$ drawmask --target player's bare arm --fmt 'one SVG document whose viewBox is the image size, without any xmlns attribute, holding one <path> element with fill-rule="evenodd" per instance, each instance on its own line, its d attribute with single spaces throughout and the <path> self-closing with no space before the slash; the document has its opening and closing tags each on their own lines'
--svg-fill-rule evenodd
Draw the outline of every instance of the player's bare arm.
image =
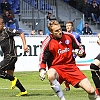
<svg viewBox="0 0 100 100">
<path fill-rule="evenodd" d="M 23 44 L 24 51 L 27 52 L 28 52 L 28 47 L 26 43 L 26 40 L 23 32 L 22 34 L 21 32 L 20 36 L 22 40 Z"/>
<path fill-rule="evenodd" d="M 98 39 L 97 42 L 99 46 L 100 44 L 100 33 L 98 33 Z"/>
</svg>

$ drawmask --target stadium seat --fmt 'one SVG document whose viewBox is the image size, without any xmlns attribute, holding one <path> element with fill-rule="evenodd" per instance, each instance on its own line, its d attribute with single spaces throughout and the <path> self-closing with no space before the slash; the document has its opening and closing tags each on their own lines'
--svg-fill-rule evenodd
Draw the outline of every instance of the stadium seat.
<svg viewBox="0 0 100 100">
<path fill-rule="evenodd" d="M 99 33 L 94 33 L 93 31 L 93 35 L 97 35 Z"/>
<path fill-rule="evenodd" d="M 97 0 L 99 4 L 100 4 L 100 0 Z"/>
<path fill-rule="evenodd" d="M 6 0 L 8 3 L 12 5 L 13 1 L 12 3 L 12 0 Z"/>
<path fill-rule="evenodd" d="M 40 10 L 53 10 L 49 4 L 42 4 L 42 7 L 41 5 Z"/>
<path fill-rule="evenodd" d="M 14 4 L 16 3 L 12 4 L 12 8 L 16 8 L 14 9 L 18 8 L 18 4 Z"/>
<path fill-rule="evenodd" d="M 19 5 L 20 3 L 20 1 L 19 0 L 15 0 L 14 3 Z"/>
<path fill-rule="evenodd" d="M 31 5 L 37 8 L 38 8 L 37 3 L 37 2 L 33 0 L 29 3 L 31 3 Z"/>
<path fill-rule="evenodd" d="M 23 32 L 23 30 L 22 29 L 18 29 L 19 32 Z"/>
<path fill-rule="evenodd" d="M 10 26 L 9 27 L 13 29 L 16 29 L 16 26 L 14 24 L 10 24 Z"/>
<path fill-rule="evenodd" d="M 29 34 L 28 33 L 24 33 L 25 36 L 29 36 Z"/>
<path fill-rule="evenodd" d="M 64 0 L 65 2 L 69 2 L 71 0 Z"/>
<path fill-rule="evenodd" d="M 10 9 L 14 11 L 15 14 L 16 12 L 16 8 L 12 8 Z"/>
</svg>

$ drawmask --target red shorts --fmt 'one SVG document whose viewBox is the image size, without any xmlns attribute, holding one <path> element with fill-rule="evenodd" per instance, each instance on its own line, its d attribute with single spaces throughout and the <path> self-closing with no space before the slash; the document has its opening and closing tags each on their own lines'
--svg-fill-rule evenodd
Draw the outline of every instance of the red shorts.
<svg viewBox="0 0 100 100">
<path fill-rule="evenodd" d="M 60 65 L 52 66 L 49 68 L 54 68 L 57 72 L 59 76 L 59 80 L 58 80 L 61 85 L 63 81 L 66 81 L 70 84 L 75 87 L 79 87 L 78 86 L 77 84 L 82 80 L 85 78 L 86 78 L 86 77 L 75 64 L 71 64 L 73 65 Z"/>
</svg>

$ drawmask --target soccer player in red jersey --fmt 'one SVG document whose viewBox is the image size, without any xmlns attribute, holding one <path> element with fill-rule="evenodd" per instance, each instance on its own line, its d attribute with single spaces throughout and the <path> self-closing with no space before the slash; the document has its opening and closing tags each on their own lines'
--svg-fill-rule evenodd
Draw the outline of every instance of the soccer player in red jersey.
<svg viewBox="0 0 100 100">
<path fill-rule="evenodd" d="M 48 23 L 48 28 L 51 33 L 50 32 L 50 36 L 45 37 L 47 38 L 42 42 L 42 51 L 40 55 L 40 63 L 39 61 L 40 69 L 39 68 L 40 75 L 40 79 L 43 80 L 45 79 L 46 69 L 47 66 L 48 68 L 47 74 L 48 78 L 48 79 L 50 83 L 51 87 L 57 95 L 60 100 L 66 100 L 61 89 L 60 84 L 61 84 L 65 81 L 67 81 L 73 86 L 77 88 L 80 87 L 84 89 L 88 94 L 89 99 L 91 100 L 95 100 L 95 90 L 92 86 L 88 79 L 87 78 L 79 69 L 76 65 L 75 60 L 75 58 L 73 56 L 73 48 L 75 51 L 74 53 L 81 57 L 81 58 L 86 56 L 86 54 L 83 48 L 79 43 L 74 37 L 73 35 L 68 33 L 62 32 L 60 24 L 55 20 L 53 20 Z"/>
<path fill-rule="evenodd" d="M 81 45 L 81 39 L 79 34 L 73 30 L 74 26 L 73 22 L 69 20 L 69 21 L 66 22 L 66 31 L 74 36 Z M 70 90 L 69 82 L 68 84 L 68 82 L 64 82 L 65 84 L 65 89 L 63 90 L 68 91 Z M 74 54 L 73 55 L 75 59 L 76 57 L 78 56 Z"/>
</svg>

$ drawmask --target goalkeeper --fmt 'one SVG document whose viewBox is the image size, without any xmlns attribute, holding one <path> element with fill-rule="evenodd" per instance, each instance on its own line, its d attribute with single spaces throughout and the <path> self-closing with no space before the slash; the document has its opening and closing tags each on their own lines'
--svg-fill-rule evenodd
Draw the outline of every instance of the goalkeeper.
<svg viewBox="0 0 100 100">
<path fill-rule="evenodd" d="M 72 50 L 75 49 L 75 51 L 74 53 L 80 57 L 84 57 L 83 58 L 87 55 L 86 54 L 83 48 L 76 39 L 75 39 L 73 35 L 65 32 L 62 32 L 60 24 L 55 20 L 53 20 L 48 23 L 48 28 L 51 33 L 50 32 L 50 36 L 47 36 L 45 40 L 42 43 L 42 48 L 40 56 L 40 66 L 39 70 L 40 74 L 40 79 L 43 80 L 45 79 L 46 70 L 46 66 L 48 66 L 48 70 L 47 73 L 48 79 L 50 83 L 51 87 L 53 90 L 57 95 L 60 100 L 66 100 L 64 96 L 61 88 L 60 85 L 61 84 L 65 81 L 67 81 L 73 86 L 77 88 L 81 87 L 83 89 L 88 93 L 88 96 L 90 100 L 96 100 L 95 97 L 95 91 L 93 87 L 87 78 L 79 69 L 76 65 L 75 62 L 75 58 L 73 56 Z"/>
</svg>

